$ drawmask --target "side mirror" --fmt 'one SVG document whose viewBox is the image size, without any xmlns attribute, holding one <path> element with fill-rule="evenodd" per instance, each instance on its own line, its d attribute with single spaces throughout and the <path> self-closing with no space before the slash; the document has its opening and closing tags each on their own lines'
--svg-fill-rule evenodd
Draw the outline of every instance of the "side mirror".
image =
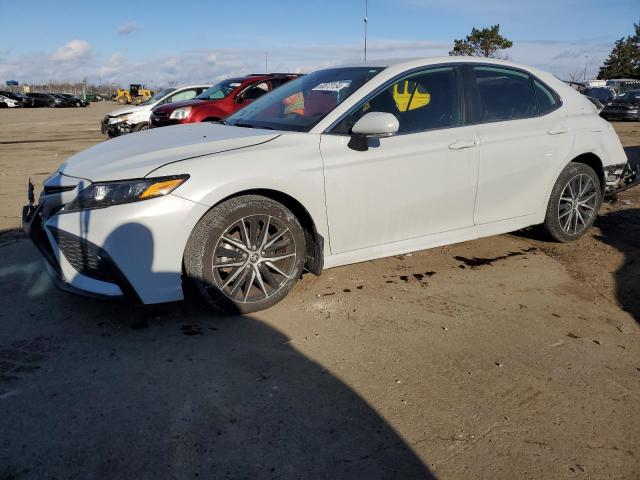
<svg viewBox="0 0 640 480">
<path fill-rule="evenodd" d="M 369 112 L 359 119 L 352 128 L 352 134 L 362 136 L 369 138 L 379 138 L 390 137 L 396 134 L 399 128 L 399 123 L 397 119 L 393 114 L 381 112 Z"/>
<path fill-rule="evenodd" d="M 369 144 L 369 139 L 382 138 L 394 136 L 398 132 L 399 126 L 398 120 L 393 114 L 381 112 L 369 112 L 359 119 L 352 128 L 352 136 L 348 146 L 356 151 L 364 151 L 368 150 Z"/>
<path fill-rule="evenodd" d="M 245 100 L 243 96 L 241 95 L 237 95 L 234 101 L 239 104 L 244 102 Z"/>
</svg>

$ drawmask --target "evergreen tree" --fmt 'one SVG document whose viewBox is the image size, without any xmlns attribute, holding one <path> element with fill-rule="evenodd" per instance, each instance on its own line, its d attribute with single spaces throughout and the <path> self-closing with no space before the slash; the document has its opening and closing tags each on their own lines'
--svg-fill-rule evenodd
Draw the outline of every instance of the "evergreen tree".
<svg viewBox="0 0 640 480">
<path fill-rule="evenodd" d="M 624 38 L 624 37 L 616 41 L 612 50 L 604 64 L 599 70 L 598 79 L 621 78 L 629 78 L 640 79 L 640 23 L 634 25 L 635 35 Z"/>
<path fill-rule="evenodd" d="M 500 26 L 499 24 L 480 30 L 474 27 L 469 35 L 464 39 L 458 39 L 454 40 L 454 47 L 448 54 L 452 56 L 468 56 L 501 57 L 499 51 L 513 47 L 513 42 L 500 35 L 499 30 Z"/>
</svg>

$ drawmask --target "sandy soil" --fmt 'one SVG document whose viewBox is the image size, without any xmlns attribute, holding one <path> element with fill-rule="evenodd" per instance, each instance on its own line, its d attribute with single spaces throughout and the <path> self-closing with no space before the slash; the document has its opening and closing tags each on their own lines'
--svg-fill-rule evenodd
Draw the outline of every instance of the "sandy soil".
<svg viewBox="0 0 640 480">
<path fill-rule="evenodd" d="M 85 109 L 0 111 L 0 304 L 0 478 L 294 478 L 593 478 L 638 478 L 640 474 L 640 259 L 640 187 L 604 205 L 595 228 L 576 244 L 552 244 L 536 229 L 326 271 L 321 277 L 307 275 L 285 301 L 268 311 L 245 317 L 223 317 L 190 303 L 139 308 L 76 298 L 54 290 L 32 245 L 16 232 L 29 176 L 39 183 L 71 154 L 102 140 L 98 121 L 114 104 L 97 104 Z M 640 158 L 640 125 L 622 122 L 615 127 L 634 162 Z"/>
</svg>

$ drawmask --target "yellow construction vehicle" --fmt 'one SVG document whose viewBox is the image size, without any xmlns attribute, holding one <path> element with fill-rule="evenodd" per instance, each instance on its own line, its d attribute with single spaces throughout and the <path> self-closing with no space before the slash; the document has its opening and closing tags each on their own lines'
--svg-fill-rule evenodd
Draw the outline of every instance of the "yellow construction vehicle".
<svg viewBox="0 0 640 480">
<path fill-rule="evenodd" d="M 128 90 L 122 89 L 117 89 L 115 100 L 118 103 L 123 105 L 126 104 L 138 104 L 142 103 L 152 97 L 153 92 L 145 88 L 140 84 L 131 84 Z"/>
</svg>

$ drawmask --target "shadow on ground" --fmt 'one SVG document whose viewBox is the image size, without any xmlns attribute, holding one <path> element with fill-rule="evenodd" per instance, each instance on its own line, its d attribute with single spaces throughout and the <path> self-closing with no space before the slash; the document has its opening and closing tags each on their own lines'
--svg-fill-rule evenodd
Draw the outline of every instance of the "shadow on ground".
<svg viewBox="0 0 640 480">
<path fill-rule="evenodd" d="M 596 238 L 620 251 L 624 256 L 624 263 L 615 273 L 617 299 L 622 308 L 631 314 L 638 323 L 640 323 L 640 208 L 613 211 L 599 216 L 596 223 L 602 234 Z"/>
<path fill-rule="evenodd" d="M 199 306 L 184 303 L 152 308 L 139 308 L 78 298 L 56 291 L 44 273 L 40 257 L 28 241 L 14 234 L 1 237 L 0 294 L 2 308 L 0 323 L 0 478 L 304 478 L 391 479 L 434 478 L 399 435 L 355 391 L 310 359 L 299 353 L 286 336 L 251 316 L 223 317 Z"/>
</svg>

